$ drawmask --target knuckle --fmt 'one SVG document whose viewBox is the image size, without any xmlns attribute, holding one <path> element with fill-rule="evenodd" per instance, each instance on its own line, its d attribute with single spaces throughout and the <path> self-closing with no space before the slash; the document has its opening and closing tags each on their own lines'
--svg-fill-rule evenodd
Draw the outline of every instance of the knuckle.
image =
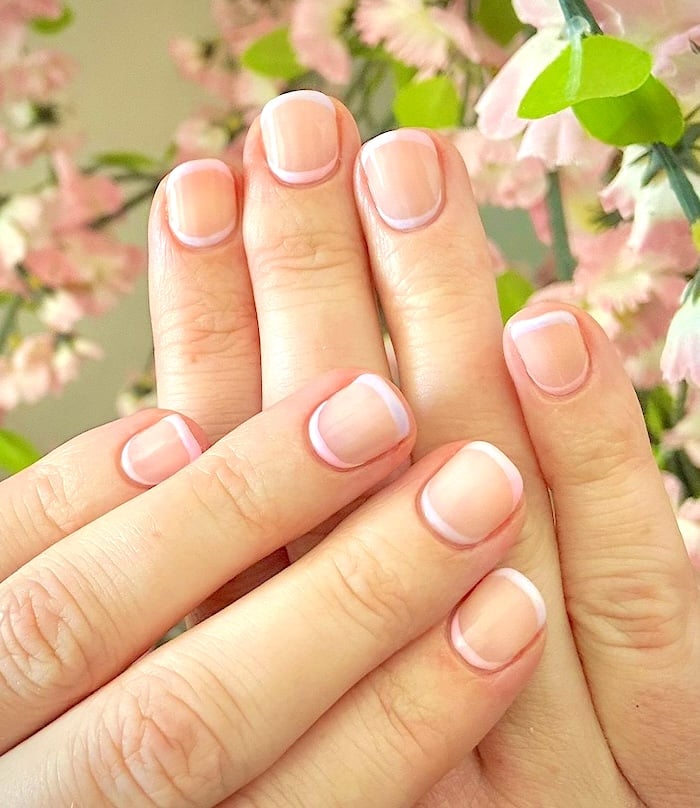
<svg viewBox="0 0 700 808">
<path fill-rule="evenodd" d="M 682 595 L 667 568 L 656 562 L 644 563 L 631 557 L 600 565 L 594 580 L 579 583 L 574 592 L 567 592 L 567 607 L 575 625 L 583 629 L 587 637 L 593 637 L 606 647 L 635 650 L 656 650 L 663 651 L 684 646 L 687 639 L 687 616 Z"/>
<path fill-rule="evenodd" d="M 179 356 L 185 350 L 189 356 L 195 357 L 234 351 L 240 345 L 242 350 L 249 350 L 249 341 L 242 339 L 258 327 L 253 305 L 246 305 L 235 299 L 226 298 L 226 305 L 222 305 L 221 297 L 209 298 L 202 289 L 198 297 L 162 312 L 158 322 L 158 338 L 163 350 L 175 351 Z M 187 339 L 183 342 L 183 333 L 187 334 Z"/>
<path fill-rule="evenodd" d="M 349 618 L 352 623 L 372 636 L 385 642 L 392 642 L 397 635 L 397 631 L 412 623 L 413 617 L 410 598 L 395 564 L 387 563 L 387 559 L 380 559 L 369 544 L 382 545 L 381 541 L 372 542 L 370 535 L 366 534 L 361 538 L 355 537 L 341 545 L 342 549 L 335 551 L 330 558 L 330 570 L 328 576 L 322 576 L 334 607 L 345 620 Z"/>
<path fill-rule="evenodd" d="M 210 514 L 215 524 L 220 524 L 229 536 L 232 524 L 238 528 L 255 535 L 265 535 L 280 521 L 276 517 L 276 499 L 267 495 L 264 476 L 248 458 L 229 447 L 204 456 L 190 468 L 190 490 L 199 505 Z"/>
<path fill-rule="evenodd" d="M 80 587 L 69 587 L 63 584 L 56 575 L 44 570 L 40 579 L 24 578 L 13 584 L 0 603 L 0 673 L 5 689 L 23 699 L 31 697 L 33 701 L 70 702 L 75 694 L 76 687 L 93 689 L 96 683 L 96 676 L 92 664 L 99 641 L 85 611 L 72 591 L 81 591 Z"/>
<path fill-rule="evenodd" d="M 379 676 L 371 676 L 367 679 L 370 690 L 367 709 L 371 711 L 366 723 L 368 731 L 376 733 L 378 726 L 382 742 L 376 746 L 385 748 L 385 762 L 391 771 L 395 771 L 397 759 L 413 768 L 438 759 L 446 759 L 448 750 L 444 728 L 439 726 L 439 719 L 420 694 L 406 682 L 384 668 Z"/>
<path fill-rule="evenodd" d="M 60 536 L 66 536 L 82 525 L 80 520 L 75 498 L 70 495 L 67 475 L 71 474 L 70 465 L 60 468 L 49 462 L 45 462 L 36 466 L 32 473 L 32 477 L 25 489 L 33 500 L 26 509 L 38 529 L 44 532 L 48 526 L 52 532 Z"/>
<path fill-rule="evenodd" d="M 154 668 L 120 687 L 103 710 L 88 764 L 91 777 L 101 794 L 113 798 L 118 795 L 121 804 L 163 808 L 173 805 L 197 807 L 203 804 L 212 804 L 224 796 L 231 773 L 230 755 L 219 734 L 203 717 L 203 711 L 190 685 L 174 671 Z"/>
<path fill-rule="evenodd" d="M 270 242 L 256 247 L 254 261 L 256 272 L 259 282 L 276 288 L 285 283 L 296 285 L 299 279 L 309 284 L 324 284 L 324 276 L 329 269 L 349 269 L 357 265 L 359 259 L 365 260 L 354 239 L 350 238 L 345 230 L 327 228 L 322 231 L 309 231 L 304 223 L 300 222 L 295 232 L 277 234 Z M 332 279 L 337 283 L 337 275 Z"/>
</svg>

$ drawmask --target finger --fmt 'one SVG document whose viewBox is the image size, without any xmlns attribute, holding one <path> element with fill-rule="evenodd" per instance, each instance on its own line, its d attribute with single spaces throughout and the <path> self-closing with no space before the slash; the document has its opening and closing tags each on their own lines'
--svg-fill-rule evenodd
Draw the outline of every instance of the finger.
<svg viewBox="0 0 700 808">
<path fill-rule="evenodd" d="M 150 299 L 159 404 L 187 414 L 203 427 L 210 440 L 216 440 L 260 410 L 260 359 L 256 317 L 240 229 L 239 176 L 221 161 L 208 159 L 184 163 L 173 170 L 156 192 L 149 223 L 149 267 Z"/>
<path fill-rule="evenodd" d="M 388 369 L 369 271 L 365 245 L 353 195 L 353 168 L 360 142 L 356 124 L 343 105 L 314 90 L 287 93 L 269 103 L 247 136 L 244 159 L 246 171 L 246 198 L 243 229 L 258 315 L 262 356 L 263 396 L 265 407 L 279 400 L 319 374 L 336 367 L 365 367 L 388 377 Z"/>
<path fill-rule="evenodd" d="M 148 487 L 158 484 L 199 455 L 207 443 L 202 430 L 192 422 L 185 422 L 185 429 L 197 437 L 185 448 L 178 439 L 178 430 L 182 430 L 183 419 L 176 414 L 155 410 L 148 410 L 94 429 L 77 437 L 58 448 L 30 467 L 0 483 L 0 582 L 33 558 L 74 531 L 140 494 Z M 128 476 L 121 465 L 127 443 L 142 473 L 138 475 L 132 464 Z M 138 446 L 149 448 L 139 454 Z"/>
<path fill-rule="evenodd" d="M 322 521 L 386 475 L 409 455 L 414 433 L 411 417 L 396 392 L 376 375 L 337 372 L 321 378 L 296 395 L 245 423 L 168 481 L 74 533 L 33 560 L 0 585 L 0 748 L 8 748 L 118 673 L 205 598 L 237 574 Z"/>
<path fill-rule="evenodd" d="M 523 517 L 522 483 L 513 465 L 491 445 L 475 444 L 442 448 L 352 515 L 323 544 L 250 595 L 133 666 L 121 678 L 0 760 L 0 790 L 10 774 L 19 785 L 36 778 L 33 760 L 46 760 L 46 772 L 63 772 L 63 786 L 83 804 L 98 804 L 114 783 L 125 784 L 121 802 L 132 805 L 137 795 L 126 775 L 150 798 L 156 793 L 163 804 L 214 805 L 266 770 L 354 684 L 439 620 L 491 569 L 514 539 Z M 103 748 L 103 738 L 114 744 L 109 755 L 97 755 L 82 746 L 80 738 L 90 738 L 92 747 Z M 500 651 L 477 645 L 484 655 L 496 662 Z M 65 765 L 66 750 L 78 751 L 70 771 Z M 49 794 L 60 787 L 49 773 Z M 169 755 L 158 738 L 178 753 Z M 155 727 L 155 733 L 141 731 L 144 725 Z M 62 751 L 56 747 L 56 738 L 62 738 Z M 190 762 L 183 773 L 182 760 Z"/>
<path fill-rule="evenodd" d="M 358 806 L 365 808 L 398 808 L 415 804 L 436 782 L 454 768 L 496 724 L 534 670 L 543 646 L 544 601 L 531 583 L 514 570 L 503 569 L 487 576 L 471 593 L 449 624 L 442 623 L 401 651 L 361 681 L 332 708 L 269 770 L 232 798 L 221 804 L 220 808 L 244 808 L 251 805 L 274 804 L 275 795 L 285 794 L 290 808 L 324 808 L 329 805 Z M 467 762 L 472 768 L 471 785 L 474 793 L 482 786 L 478 762 L 470 755 Z"/>
<path fill-rule="evenodd" d="M 497 767 L 515 756 L 533 771 L 539 771 L 542 748 L 523 741 L 523 729 L 532 727 L 563 765 L 547 784 L 557 796 L 568 795 L 575 801 L 570 771 L 587 771 L 586 777 L 601 778 L 601 770 L 613 771 L 612 760 L 603 761 L 591 754 L 590 738 L 597 738 L 602 749 L 605 744 L 590 704 L 566 614 L 548 491 L 543 483 L 502 353 L 502 324 L 490 254 L 462 158 L 450 143 L 432 133 L 419 130 L 401 130 L 380 136 L 364 146 L 356 170 L 356 192 L 370 254 L 373 273 L 397 357 L 402 389 L 414 410 L 419 430 L 414 456 L 420 457 L 440 443 L 480 436 L 502 447 L 524 473 L 529 506 L 527 520 L 517 546 L 506 561 L 534 581 L 548 603 L 550 642 L 531 685 L 480 749 L 485 765 Z M 561 749 L 560 738 L 569 736 L 571 721 L 582 729 Z M 552 794 L 542 796 L 542 802 L 554 801 Z"/>
<path fill-rule="evenodd" d="M 554 310 L 550 304 L 531 307 L 510 320 L 505 339 L 505 351 L 541 467 L 553 495 L 568 610 L 599 717 L 619 764 L 647 804 L 688 805 L 700 801 L 696 749 L 685 744 L 697 744 L 696 729 L 686 719 L 700 710 L 700 612 L 693 572 L 652 452 L 636 394 L 611 343 L 591 318 L 569 306 Z M 673 744 L 658 730 L 661 724 L 672 730 Z M 666 783 L 675 783 L 671 798 Z"/>
</svg>

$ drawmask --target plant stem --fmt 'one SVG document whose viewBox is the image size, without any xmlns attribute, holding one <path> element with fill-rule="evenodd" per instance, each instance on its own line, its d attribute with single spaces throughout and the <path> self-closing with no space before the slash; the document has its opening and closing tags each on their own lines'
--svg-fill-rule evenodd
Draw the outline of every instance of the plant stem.
<svg viewBox="0 0 700 808">
<path fill-rule="evenodd" d="M 668 177 L 670 185 L 680 204 L 684 214 L 691 225 L 700 220 L 700 200 L 692 184 L 688 178 L 675 152 L 667 145 L 655 142 L 652 146 L 652 151 L 664 167 Z"/>
<path fill-rule="evenodd" d="M 549 185 L 546 200 L 549 218 L 555 262 L 556 276 L 559 281 L 571 281 L 577 262 L 571 251 L 565 214 L 562 201 L 561 186 L 558 171 L 553 171 L 548 174 Z"/>
<path fill-rule="evenodd" d="M 149 186 L 125 202 L 117 211 L 100 217 L 90 222 L 89 226 L 94 229 L 100 229 L 113 221 L 121 217 L 147 199 L 153 196 L 157 187 L 157 183 Z"/>
<path fill-rule="evenodd" d="M 567 23 L 570 24 L 578 17 L 584 19 L 588 25 L 592 34 L 601 34 L 603 33 L 595 18 L 584 0 L 559 0 L 559 5 Z"/>
<path fill-rule="evenodd" d="M 22 297 L 16 294 L 9 304 L 0 329 L 0 354 L 3 351 L 9 338 L 12 333 L 15 326 L 18 314 L 22 304 Z"/>
</svg>

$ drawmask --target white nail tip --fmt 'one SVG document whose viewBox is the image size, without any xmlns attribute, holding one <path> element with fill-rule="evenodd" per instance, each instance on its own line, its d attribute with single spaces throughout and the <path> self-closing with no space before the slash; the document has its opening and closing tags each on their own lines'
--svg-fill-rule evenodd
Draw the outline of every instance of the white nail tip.
<svg viewBox="0 0 700 808">
<path fill-rule="evenodd" d="M 462 634 L 459 622 L 459 613 L 457 612 L 453 617 L 450 634 L 453 645 L 460 655 L 472 666 L 482 670 L 492 671 L 502 667 L 504 663 L 497 663 L 489 662 L 474 651 L 471 646 L 467 643 Z"/>
<path fill-rule="evenodd" d="M 330 174 L 338 162 L 338 153 L 324 166 L 306 171 L 288 171 L 279 166 L 278 156 L 270 138 L 266 137 L 266 133 L 274 130 L 272 115 L 278 108 L 292 101 L 297 100 L 312 102 L 323 106 L 335 115 L 335 106 L 329 97 L 317 91 L 309 90 L 299 90 L 283 94 L 269 101 L 262 110 L 260 119 L 269 167 L 273 174 L 284 183 L 292 185 L 299 185 L 310 184 L 320 181 Z"/>
<path fill-rule="evenodd" d="M 554 325 L 559 324 L 565 324 L 578 327 L 577 320 L 571 313 L 563 311 L 553 311 L 534 317 L 515 321 L 509 324 L 508 329 L 512 337 L 515 342 L 522 335 Z"/>
<path fill-rule="evenodd" d="M 129 447 L 131 443 L 131 438 L 125 445 L 122 451 L 120 460 L 122 468 L 128 477 L 133 481 L 145 487 L 151 487 L 156 484 L 153 481 L 147 480 L 136 472 L 129 457 Z"/>
<path fill-rule="evenodd" d="M 340 469 L 349 469 L 354 467 L 354 464 L 349 464 L 339 459 L 330 449 L 321 434 L 319 428 L 319 421 L 320 415 L 326 403 L 325 401 L 314 411 L 309 422 L 309 438 L 316 452 L 326 463 Z"/>
<path fill-rule="evenodd" d="M 191 431 L 182 417 L 176 414 L 164 417 L 163 421 L 168 423 L 173 427 L 188 455 L 190 462 L 196 460 L 202 453 L 201 447 Z"/>
<path fill-rule="evenodd" d="M 349 386 L 361 384 L 369 387 L 380 396 L 392 416 L 401 440 L 407 437 L 410 431 L 410 419 L 401 401 L 385 380 L 375 374 L 364 374 L 357 377 Z M 310 419 L 308 428 L 310 440 L 316 452 L 325 462 L 339 469 L 352 469 L 365 464 L 349 464 L 337 457 L 329 448 L 319 429 L 319 422 L 320 416 L 327 402 L 324 402 L 315 410 Z"/>
<path fill-rule="evenodd" d="M 501 469 L 506 476 L 510 484 L 513 498 L 513 508 L 515 508 L 521 500 L 523 492 L 523 480 L 515 464 L 501 451 L 491 444 L 483 441 L 475 441 L 466 445 L 462 451 L 470 450 L 479 451 L 491 458 Z"/>
<path fill-rule="evenodd" d="M 536 613 L 538 630 L 542 628 L 546 621 L 546 606 L 541 594 L 532 581 L 520 572 L 511 568 L 500 568 L 491 573 L 493 575 L 503 577 L 519 588 L 524 592 L 530 600 Z"/>
<path fill-rule="evenodd" d="M 355 379 L 352 384 L 363 384 L 370 387 L 381 397 L 388 409 L 396 425 L 399 435 L 400 440 L 406 439 L 410 431 L 410 420 L 407 411 L 399 398 L 385 380 L 379 376 L 372 374 L 363 374 Z"/>
<path fill-rule="evenodd" d="M 216 158 L 206 158 L 183 162 L 175 167 L 170 173 L 166 181 L 165 191 L 168 210 L 168 218 L 171 231 L 180 242 L 186 246 L 198 248 L 213 246 L 221 242 L 231 234 L 236 226 L 236 221 L 231 221 L 224 229 L 205 237 L 198 237 L 185 233 L 178 227 L 174 213 L 177 208 L 176 201 L 174 197 L 176 183 L 184 176 L 194 173 L 215 171 L 224 175 L 230 180 L 232 180 L 231 172 L 226 164 Z"/>
<path fill-rule="evenodd" d="M 429 492 L 429 483 L 424 489 L 420 499 L 420 507 L 425 518 L 432 528 L 442 537 L 458 545 L 468 545 L 476 543 L 479 539 L 472 539 L 463 535 L 446 522 L 438 513 L 431 502 Z"/>
</svg>

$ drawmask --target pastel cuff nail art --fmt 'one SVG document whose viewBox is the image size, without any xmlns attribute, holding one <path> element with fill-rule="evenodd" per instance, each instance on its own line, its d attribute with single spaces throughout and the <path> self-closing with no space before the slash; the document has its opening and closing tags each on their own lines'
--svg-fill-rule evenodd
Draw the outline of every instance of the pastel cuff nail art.
<svg viewBox="0 0 700 808">
<path fill-rule="evenodd" d="M 406 438 L 411 430 L 409 416 L 401 400 L 387 382 L 379 376 L 372 374 L 363 374 L 318 407 L 309 420 L 309 436 L 311 444 L 320 458 L 337 469 L 348 469 L 357 467 L 383 454 Z"/>
</svg>

